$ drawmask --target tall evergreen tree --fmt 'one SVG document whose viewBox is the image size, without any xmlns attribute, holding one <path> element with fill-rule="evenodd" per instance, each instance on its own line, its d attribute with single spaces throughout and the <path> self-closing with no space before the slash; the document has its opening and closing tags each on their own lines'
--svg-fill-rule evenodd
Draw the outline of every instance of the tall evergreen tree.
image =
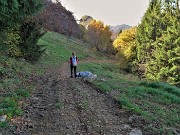
<svg viewBox="0 0 180 135">
<path fill-rule="evenodd" d="M 161 24 L 160 20 L 161 16 L 161 4 L 160 0 L 152 0 L 151 2 L 150 0 L 149 6 L 145 14 L 142 19 L 141 24 L 138 26 L 136 39 L 137 41 L 137 55 L 138 61 L 142 63 L 147 63 L 149 60 L 150 62 L 150 55 L 151 57 L 153 50 L 154 52 L 154 46 L 153 44 L 156 39 L 161 36 Z"/>
<path fill-rule="evenodd" d="M 179 38 L 180 32 L 180 16 L 179 1 L 177 0 L 151 0 L 148 8 L 143 18 L 141 23 L 138 27 L 136 39 L 137 41 L 137 57 L 139 62 L 141 63 L 145 63 L 147 68 L 146 71 L 146 77 L 151 80 L 162 81 L 177 85 L 178 87 L 180 84 L 180 79 L 179 75 L 180 69 L 179 64 L 180 66 L 180 36 Z"/>
<path fill-rule="evenodd" d="M 155 41 L 157 42 L 154 42 L 155 50 L 152 55 L 153 60 L 148 63 L 147 77 L 153 80 L 159 80 L 167 82 L 180 86 L 180 75 L 179 77 L 180 70 L 180 66 L 179 68 L 180 62 L 180 16 L 180 12 L 178 2 L 178 0 L 176 0 L 175 4 L 174 1 L 168 1 L 164 1 L 163 5 L 164 9 L 162 15 L 163 13 L 163 17 L 161 18 L 162 26 L 163 29 L 161 30 L 162 36 Z"/>
</svg>

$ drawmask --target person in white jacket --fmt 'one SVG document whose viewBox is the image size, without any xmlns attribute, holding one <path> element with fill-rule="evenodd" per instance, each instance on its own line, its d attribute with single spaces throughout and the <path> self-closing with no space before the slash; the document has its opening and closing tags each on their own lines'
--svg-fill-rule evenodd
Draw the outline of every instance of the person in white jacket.
<svg viewBox="0 0 180 135">
<path fill-rule="evenodd" d="M 73 70 L 74 72 L 74 77 L 77 77 L 76 73 L 77 74 L 76 72 L 77 70 L 78 59 L 75 54 L 75 52 L 72 52 L 72 56 L 71 56 L 69 61 L 70 65 L 71 77 L 72 79 L 73 75 Z"/>
</svg>

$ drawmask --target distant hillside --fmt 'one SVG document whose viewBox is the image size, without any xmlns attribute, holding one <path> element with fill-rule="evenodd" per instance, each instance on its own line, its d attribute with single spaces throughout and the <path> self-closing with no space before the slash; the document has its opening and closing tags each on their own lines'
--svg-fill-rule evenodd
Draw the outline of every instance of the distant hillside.
<svg viewBox="0 0 180 135">
<path fill-rule="evenodd" d="M 91 16 L 85 15 L 83 16 L 82 16 L 80 20 L 80 24 L 84 26 L 86 28 L 87 28 L 89 24 L 93 19 Z"/>
<path fill-rule="evenodd" d="M 72 12 L 68 10 L 64 7 L 62 6 L 61 2 L 55 2 L 49 1 L 47 0 L 45 3 L 45 7 L 43 11 L 37 16 L 39 22 L 46 30 L 50 31 L 54 31 L 60 33 L 64 35 L 76 37 L 78 37 L 80 32 L 79 27 L 74 16 Z"/>
<path fill-rule="evenodd" d="M 112 26 L 110 26 L 110 30 L 115 32 L 119 32 L 121 30 L 127 29 L 131 27 L 131 26 L 124 24 L 120 25 Z"/>
<path fill-rule="evenodd" d="M 116 39 L 120 32 L 121 31 L 127 29 L 129 29 L 131 26 L 124 24 L 121 25 L 111 26 L 110 25 L 110 29 L 112 33 L 112 38 L 113 40 Z"/>
</svg>

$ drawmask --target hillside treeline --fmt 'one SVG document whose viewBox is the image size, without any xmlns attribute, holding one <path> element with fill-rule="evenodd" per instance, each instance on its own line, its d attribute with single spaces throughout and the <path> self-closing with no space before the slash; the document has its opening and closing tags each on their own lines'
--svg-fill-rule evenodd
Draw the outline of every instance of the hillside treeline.
<svg viewBox="0 0 180 135">
<path fill-rule="evenodd" d="M 141 22 L 137 27 L 131 28 L 122 32 L 114 42 L 113 45 L 118 51 L 117 55 L 123 67 L 128 70 L 131 71 L 142 73 L 141 76 L 143 75 L 149 80 L 167 82 L 175 85 L 180 86 L 180 75 L 179 77 L 180 69 L 180 14 L 179 1 L 177 0 L 173 1 L 169 0 L 170 1 L 158 0 L 151 0 L 149 4 L 148 8 L 146 12 L 142 18 Z"/>
</svg>

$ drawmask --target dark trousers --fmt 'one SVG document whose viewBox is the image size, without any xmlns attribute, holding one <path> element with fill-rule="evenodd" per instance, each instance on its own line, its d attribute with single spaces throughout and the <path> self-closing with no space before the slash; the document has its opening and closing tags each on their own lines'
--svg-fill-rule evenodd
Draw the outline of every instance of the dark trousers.
<svg viewBox="0 0 180 135">
<path fill-rule="evenodd" d="M 70 65 L 71 71 L 71 77 L 73 77 L 73 69 L 74 71 L 74 77 L 76 77 L 76 68 L 78 67 Z"/>
</svg>

